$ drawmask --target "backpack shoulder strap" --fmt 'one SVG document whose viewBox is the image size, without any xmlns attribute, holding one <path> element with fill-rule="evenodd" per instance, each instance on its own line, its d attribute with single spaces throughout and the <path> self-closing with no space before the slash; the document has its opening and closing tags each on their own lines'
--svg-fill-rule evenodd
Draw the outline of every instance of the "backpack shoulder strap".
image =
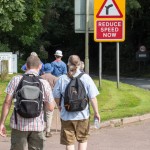
<svg viewBox="0 0 150 150">
<path fill-rule="evenodd" d="M 13 98 L 14 96 L 14 99 L 16 95 L 15 95 L 22 82 L 24 78 L 25 74 L 23 74 L 22 77 L 19 82 L 18 85 L 15 90 Z"/>
<path fill-rule="evenodd" d="M 75 78 L 82 78 L 80 77 L 86 73 L 81 73 Z"/>
<path fill-rule="evenodd" d="M 24 78 L 25 74 L 23 74 L 21 79 L 18 84 L 18 85 L 15 90 L 14 93 L 13 98 L 16 99 L 16 94 L 18 90 L 18 89 L 20 86 Z M 16 104 L 14 104 L 14 112 L 15 122 L 17 125 L 18 120 L 17 122 L 17 115 L 16 108 Z M 17 101 L 14 102 L 17 103 Z"/>
<path fill-rule="evenodd" d="M 40 76 L 35 76 L 39 79 L 44 79 Z"/>
</svg>

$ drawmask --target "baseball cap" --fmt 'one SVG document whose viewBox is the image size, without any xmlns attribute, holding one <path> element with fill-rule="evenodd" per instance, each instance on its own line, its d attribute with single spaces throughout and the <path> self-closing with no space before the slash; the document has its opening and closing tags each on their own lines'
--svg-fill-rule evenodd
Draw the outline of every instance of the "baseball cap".
<svg viewBox="0 0 150 150">
<path fill-rule="evenodd" d="M 59 56 L 63 56 L 62 51 L 60 50 L 56 50 L 55 54 L 53 55 Z"/>
</svg>

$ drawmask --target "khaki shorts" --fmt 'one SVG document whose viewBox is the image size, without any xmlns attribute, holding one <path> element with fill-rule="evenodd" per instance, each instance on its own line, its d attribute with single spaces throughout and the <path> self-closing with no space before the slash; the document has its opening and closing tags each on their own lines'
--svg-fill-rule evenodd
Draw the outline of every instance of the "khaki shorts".
<svg viewBox="0 0 150 150">
<path fill-rule="evenodd" d="M 83 143 L 87 141 L 89 133 L 89 119 L 85 119 L 83 120 L 73 120 L 65 121 L 61 120 L 61 134 L 60 143 L 64 145 L 72 145 L 74 144 L 76 140 L 80 143 Z"/>
</svg>

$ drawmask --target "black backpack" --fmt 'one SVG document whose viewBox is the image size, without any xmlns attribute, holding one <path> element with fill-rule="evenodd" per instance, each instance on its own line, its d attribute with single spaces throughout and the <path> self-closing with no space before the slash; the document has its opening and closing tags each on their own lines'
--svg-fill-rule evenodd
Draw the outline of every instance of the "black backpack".
<svg viewBox="0 0 150 150">
<path fill-rule="evenodd" d="M 80 77 L 85 73 L 81 73 L 76 77 L 71 78 L 71 80 L 69 84 L 67 85 L 64 96 L 64 106 L 67 111 L 71 112 L 80 111 L 84 110 L 89 102 L 88 97 L 86 93 L 85 87 L 84 86 L 80 79 Z"/>
<path fill-rule="evenodd" d="M 15 119 L 17 124 L 17 117 L 16 113 L 18 113 L 21 117 L 28 118 L 34 118 L 39 116 L 43 107 L 43 100 L 42 85 L 40 80 L 39 80 L 41 77 L 33 75 L 34 74 L 24 74 L 18 85 L 18 86 L 15 91 L 14 97 L 15 99 L 15 109 L 14 107 L 15 115 Z"/>
</svg>

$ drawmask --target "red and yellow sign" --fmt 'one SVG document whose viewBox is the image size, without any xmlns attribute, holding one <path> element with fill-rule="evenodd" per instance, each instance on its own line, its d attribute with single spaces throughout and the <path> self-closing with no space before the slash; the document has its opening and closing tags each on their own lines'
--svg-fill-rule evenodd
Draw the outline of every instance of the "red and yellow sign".
<svg viewBox="0 0 150 150">
<path fill-rule="evenodd" d="M 94 3 L 94 40 L 97 42 L 120 42 L 125 40 L 125 0 L 95 0 Z"/>
</svg>

